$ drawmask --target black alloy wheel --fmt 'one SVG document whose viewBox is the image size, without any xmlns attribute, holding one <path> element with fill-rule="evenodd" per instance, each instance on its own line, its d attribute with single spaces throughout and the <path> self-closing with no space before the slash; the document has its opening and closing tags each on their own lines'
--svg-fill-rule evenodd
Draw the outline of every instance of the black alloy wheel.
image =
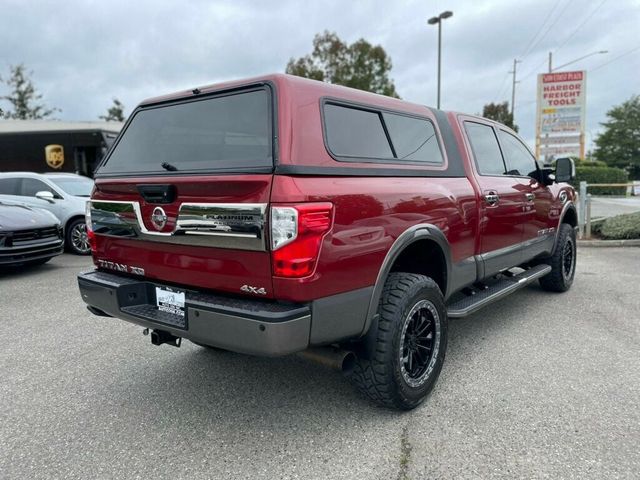
<svg viewBox="0 0 640 480">
<path fill-rule="evenodd" d="M 401 371 L 403 378 L 407 384 L 413 387 L 418 387 L 425 381 L 434 365 L 440 343 L 440 318 L 435 306 L 427 300 L 421 300 L 413 306 L 406 318 L 401 337 L 400 359 Z"/>
<path fill-rule="evenodd" d="M 566 292 L 571 286 L 575 276 L 577 261 L 576 236 L 574 228 L 570 224 L 562 223 L 559 228 L 556 244 L 553 254 L 549 257 L 542 259 L 540 263 L 545 263 L 551 267 L 551 272 L 538 280 L 543 289 L 556 292 Z"/>
</svg>

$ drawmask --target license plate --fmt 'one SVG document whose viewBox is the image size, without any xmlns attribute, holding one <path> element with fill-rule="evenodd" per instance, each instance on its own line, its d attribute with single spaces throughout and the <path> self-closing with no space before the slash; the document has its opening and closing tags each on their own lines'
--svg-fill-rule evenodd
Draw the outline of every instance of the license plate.
<svg viewBox="0 0 640 480">
<path fill-rule="evenodd" d="M 165 287 L 156 287 L 156 304 L 159 311 L 161 311 L 184 317 L 185 313 L 184 311 L 185 303 L 185 293 L 182 291 L 175 290 Z"/>
</svg>

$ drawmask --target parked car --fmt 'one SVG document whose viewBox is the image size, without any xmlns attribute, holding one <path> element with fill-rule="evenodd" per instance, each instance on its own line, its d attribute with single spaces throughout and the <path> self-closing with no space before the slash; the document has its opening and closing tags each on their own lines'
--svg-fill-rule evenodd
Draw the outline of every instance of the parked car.
<svg viewBox="0 0 640 480">
<path fill-rule="evenodd" d="M 434 386 L 446 357 L 448 317 L 463 317 L 537 280 L 546 291 L 563 292 L 572 286 L 576 263 L 576 225 L 575 190 L 568 184 L 574 167 L 570 159 L 558 160 L 554 170 L 540 165 L 520 137 L 506 126 L 477 116 L 446 112 L 375 94 L 286 75 L 275 75 L 202 88 L 146 101 L 137 107 L 96 174 L 96 185 L 88 210 L 89 237 L 97 270 L 78 276 L 82 298 L 94 314 L 120 318 L 151 330 L 152 343 L 179 346 L 183 337 L 203 345 L 249 354 L 275 356 L 305 351 L 307 356 L 341 367 L 362 392 L 384 406 L 409 409 L 421 403 Z"/>
<path fill-rule="evenodd" d="M 80 255 L 89 255 L 90 249 L 86 230 L 85 215 L 86 204 L 94 184 L 92 180 L 83 176 L 67 173 L 50 173 L 42 174 L 27 172 L 5 172 L 0 174 L 0 199 L 21 203 L 31 206 L 48 210 L 56 216 L 63 226 L 64 231 L 65 245 L 69 252 Z"/>
<path fill-rule="evenodd" d="M 64 245 L 62 228 L 57 218 L 48 211 L 19 204 L 12 204 L 0 200 L 0 267 L 28 264 L 43 264 L 63 252 Z"/>
</svg>

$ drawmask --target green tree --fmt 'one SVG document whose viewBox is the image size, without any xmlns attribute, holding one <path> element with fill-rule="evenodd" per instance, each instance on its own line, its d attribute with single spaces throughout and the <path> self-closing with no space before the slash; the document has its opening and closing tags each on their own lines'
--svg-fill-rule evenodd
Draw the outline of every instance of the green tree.
<svg viewBox="0 0 640 480">
<path fill-rule="evenodd" d="M 111 107 L 107 111 L 106 115 L 99 116 L 99 118 L 105 121 L 113 121 L 122 122 L 125 120 L 124 111 L 124 106 L 117 98 L 113 98 L 113 103 Z"/>
<path fill-rule="evenodd" d="M 286 66 L 286 73 L 345 86 L 398 98 L 394 83 L 389 77 L 392 66 L 391 60 L 383 48 L 379 45 L 373 45 L 362 38 L 351 44 L 344 43 L 335 33 L 326 31 L 322 34 L 318 34 L 314 37 L 312 53 L 297 59 L 291 58 Z"/>
<path fill-rule="evenodd" d="M 10 90 L 10 94 L 1 96 L 0 99 L 6 101 L 11 105 L 10 109 L 3 112 L 2 117 L 8 119 L 43 119 L 48 117 L 60 110 L 56 108 L 48 108 L 40 102 L 42 95 L 38 93 L 30 77 L 34 72 L 28 72 L 23 64 L 8 67 L 10 72 L 8 78 L 0 78 L 0 82 L 5 84 Z"/>
<path fill-rule="evenodd" d="M 634 95 L 628 100 L 606 112 L 608 120 L 601 124 L 605 129 L 595 140 L 596 147 L 594 153 L 596 159 L 605 162 L 609 165 L 626 169 L 634 179 L 640 179 L 640 95 Z"/>
<path fill-rule="evenodd" d="M 509 103 L 506 101 L 502 103 L 491 103 L 484 105 L 482 116 L 489 119 L 496 121 L 505 125 L 517 132 L 519 130 L 518 126 L 514 124 L 514 119 L 509 109 Z"/>
</svg>

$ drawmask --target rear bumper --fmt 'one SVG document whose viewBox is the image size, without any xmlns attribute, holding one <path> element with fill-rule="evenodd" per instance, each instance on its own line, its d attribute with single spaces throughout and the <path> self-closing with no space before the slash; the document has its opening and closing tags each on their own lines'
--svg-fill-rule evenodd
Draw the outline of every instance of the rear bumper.
<svg viewBox="0 0 640 480">
<path fill-rule="evenodd" d="M 166 331 L 176 336 L 204 344 L 242 353 L 267 356 L 280 356 L 304 350 L 310 346 L 324 345 L 358 338 L 362 333 L 373 286 L 318 299 L 306 304 L 288 304 L 256 299 L 245 299 L 194 291 L 185 288 L 185 317 L 158 311 L 156 307 L 155 287 L 162 284 L 143 279 L 135 279 L 97 270 L 79 274 L 78 281 L 82 297 L 92 313 L 119 318 L 144 327 Z"/>
<path fill-rule="evenodd" d="M 285 304 L 241 299 L 185 290 L 185 317 L 160 311 L 156 308 L 155 287 L 161 284 L 145 280 L 141 281 L 99 271 L 78 274 L 79 287 L 83 299 L 93 313 L 116 317 L 147 328 L 163 330 L 180 337 L 204 344 L 242 353 L 267 356 L 281 356 L 308 348 L 311 326 L 311 306 L 307 304 Z"/>
</svg>

